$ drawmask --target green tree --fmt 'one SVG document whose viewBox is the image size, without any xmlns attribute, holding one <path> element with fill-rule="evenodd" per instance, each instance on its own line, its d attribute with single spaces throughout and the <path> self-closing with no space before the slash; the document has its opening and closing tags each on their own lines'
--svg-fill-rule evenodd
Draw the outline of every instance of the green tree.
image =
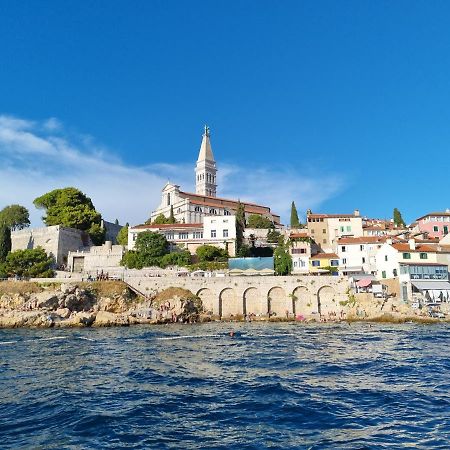
<svg viewBox="0 0 450 450">
<path fill-rule="evenodd" d="M 154 220 L 154 221 L 150 223 L 157 224 L 168 224 L 170 219 L 165 217 L 164 214 L 160 213 Z"/>
<path fill-rule="evenodd" d="M 144 266 L 141 256 L 136 252 L 134 251 L 127 251 L 123 256 L 121 261 L 120 263 L 121 265 L 131 269 L 142 269 Z"/>
<path fill-rule="evenodd" d="M 176 220 L 174 216 L 174 212 L 173 205 L 171 205 L 169 217 L 168 222 L 170 224 L 175 224 L 176 222 Z"/>
<path fill-rule="evenodd" d="M 0 212 L 0 225 L 2 224 L 7 226 L 13 231 L 22 229 L 30 225 L 29 214 L 28 209 L 20 205 L 14 204 L 4 207 Z"/>
<path fill-rule="evenodd" d="M 91 199 L 78 189 L 69 186 L 68 188 L 56 189 L 41 196 L 35 199 L 34 204 L 37 208 L 45 210 L 46 215 L 41 218 L 47 226 L 58 225 L 74 228 L 88 232 L 94 244 L 99 245 L 104 241 L 105 231 L 101 225 L 101 215 L 96 211 Z"/>
<path fill-rule="evenodd" d="M 244 244 L 239 248 L 239 249 L 236 254 L 236 257 L 244 258 L 253 256 L 252 253 L 253 248 L 251 248 L 248 246 Z"/>
<path fill-rule="evenodd" d="M 279 245 L 274 252 L 274 267 L 276 274 L 281 275 L 287 275 L 291 273 L 292 269 L 292 260 L 291 256 L 284 245 Z"/>
<path fill-rule="evenodd" d="M 176 266 L 188 267 L 191 263 L 191 253 L 187 250 L 183 250 L 181 251 L 177 251 L 164 255 L 161 260 L 161 267 Z"/>
<path fill-rule="evenodd" d="M 135 250 L 143 259 L 143 263 L 152 265 L 155 263 L 155 259 L 160 258 L 169 252 L 169 244 L 166 238 L 162 234 L 149 231 L 145 231 L 138 234 L 135 244 Z"/>
<path fill-rule="evenodd" d="M 279 239 L 280 241 L 281 233 L 274 229 L 271 230 L 269 230 L 267 234 L 267 242 L 272 243 L 278 243 Z"/>
<path fill-rule="evenodd" d="M 9 253 L 4 264 L 4 269 L 9 276 L 17 276 L 27 278 L 33 278 L 37 277 L 42 278 L 54 277 L 54 272 L 52 268 L 54 261 L 53 257 L 47 255 L 42 248 L 38 247 L 39 248 L 31 249 L 19 250 Z"/>
<path fill-rule="evenodd" d="M 237 252 L 238 254 L 240 249 L 243 244 L 244 236 L 244 231 L 246 226 L 245 215 L 245 207 L 239 200 L 236 212 L 236 254 Z"/>
<path fill-rule="evenodd" d="M 266 229 L 273 228 L 274 226 L 273 222 L 269 219 L 266 217 L 260 215 L 254 214 L 253 214 L 249 216 L 248 221 L 248 227 L 251 228 L 262 229 Z"/>
<path fill-rule="evenodd" d="M 201 245 L 196 250 L 196 254 L 200 262 L 213 261 L 222 261 L 227 259 L 228 255 L 227 251 L 212 245 Z"/>
<path fill-rule="evenodd" d="M 406 227 L 406 225 L 399 210 L 396 208 L 394 208 L 393 212 L 393 216 L 394 224 L 399 227 Z"/>
<path fill-rule="evenodd" d="M 298 228 L 301 226 L 300 223 L 296 206 L 294 201 L 292 201 L 291 208 L 290 224 L 291 228 Z"/>
<path fill-rule="evenodd" d="M 117 241 L 119 245 L 123 245 L 124 246 L 128 244 L 128 235 L 129 223 L 126 223 L 126 225 L 120 229 L 120 230 L 117 236 Z"/>
<path fill-rule="evenodd" d="M 11 231 L 9 227 L 4 224 L 0 224 L 0 263 L 1 263 L 5 261 L 8 254 L 11 250 Z"/>
</svg>

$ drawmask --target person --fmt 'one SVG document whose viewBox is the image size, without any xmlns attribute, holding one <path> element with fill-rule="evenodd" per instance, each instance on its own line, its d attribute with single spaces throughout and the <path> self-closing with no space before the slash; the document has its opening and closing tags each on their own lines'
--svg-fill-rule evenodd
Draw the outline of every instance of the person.
<svg viewBox="0 0 450 450">
<path fill-rule="evenodd" d="M 229 335 L 231 336 L 229 337 L 234 337 L 234 331 L 232 331 L 234 330 L 230 331 Z"/>
</svg>

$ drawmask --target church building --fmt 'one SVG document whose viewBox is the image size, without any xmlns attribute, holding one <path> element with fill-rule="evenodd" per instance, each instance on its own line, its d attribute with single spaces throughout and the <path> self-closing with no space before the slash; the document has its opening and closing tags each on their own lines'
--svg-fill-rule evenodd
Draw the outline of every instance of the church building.
<svg viewBox="0 0 450 450">
<path fill-rule="evenodd" d="M 235 215 L 239 204 L 238 200 L 233 200 L 217 197 L 217 167 L 212 150 L 210 139 L 210 132 L 209 127 L 205 126 L 199 153 L 195 168 L 196 192 L 191 193 L 180 190 L 180 186 L 168 182 L 164 187 L 162 191 L 161 203 L 156 210 L 151 213 L 151 221 L 153 222 L 158 215 L 162 214 L 169 218 L 172 207 L 174 216 L 178 223 L 195 224 L 202 224 L 205 216 L 218 215 L 218 216 Z M 269 219 L 276 225 L 280 225 L 280 216 L 272 213 L 269 207 L 242 201 L 245 211 L 246 217 L 253 214 L 263 216 Z"/>
</svg>

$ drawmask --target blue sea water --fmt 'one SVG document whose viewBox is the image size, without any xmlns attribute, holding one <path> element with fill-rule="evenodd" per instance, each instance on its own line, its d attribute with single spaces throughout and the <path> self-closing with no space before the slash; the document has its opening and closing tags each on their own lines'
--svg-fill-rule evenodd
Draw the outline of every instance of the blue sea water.
<svg viewBox="0 0 450 450">
<path fill-rule="evenodd" d="M 290 323 L 213 324 L 66 330 L 0 330 L 0 448 L 41 449 L 198 449 L 385 449 L 409 448 L 430 449 L 450 449 L 450 325 L 328 324 L 306 325 Z M 235 331 L 235 337 L 229 337 L 230 329 Z"/>
</svg>

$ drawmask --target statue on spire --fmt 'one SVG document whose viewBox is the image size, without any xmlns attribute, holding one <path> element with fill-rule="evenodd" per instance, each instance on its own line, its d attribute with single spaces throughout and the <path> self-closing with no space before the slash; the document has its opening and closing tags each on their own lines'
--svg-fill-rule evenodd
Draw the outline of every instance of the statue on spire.
<svg viewBox="0 0 450 450">
<path fill-rule="evenodd" d="M 210 129 L 206 124 L 204 127 L 204 134 L 206 137 L 210 137 Z"/>
</svg>

